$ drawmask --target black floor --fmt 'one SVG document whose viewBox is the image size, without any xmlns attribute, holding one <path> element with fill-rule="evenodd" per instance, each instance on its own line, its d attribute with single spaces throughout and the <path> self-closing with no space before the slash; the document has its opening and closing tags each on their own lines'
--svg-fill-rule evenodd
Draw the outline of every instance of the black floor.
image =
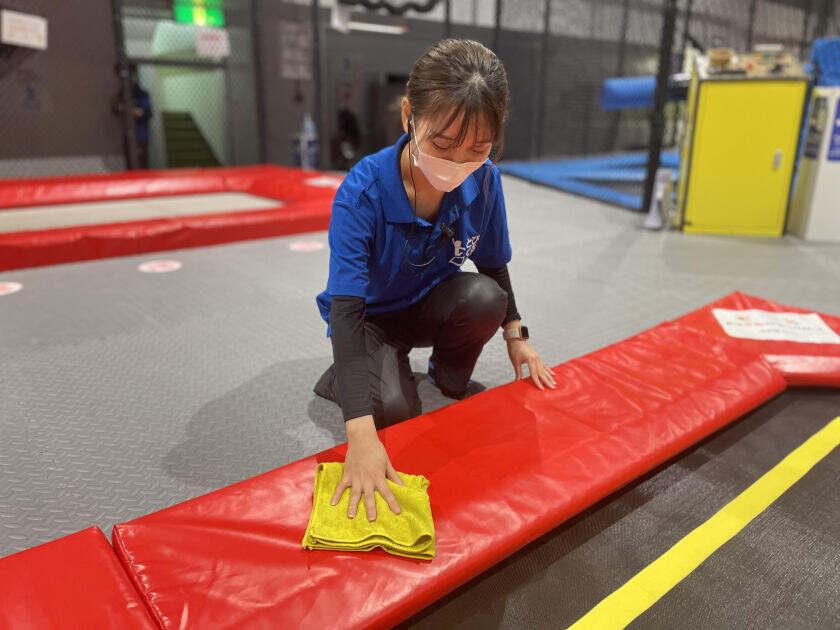
<svg viewBox="0 0 840 630">
<path fill-rule="evenodd" d="M 625 582 L 710 517 L 840 413 L 840 393 L 823 390 L 792 390 L 777 398 L 533 543 L 401 625 L 406 628 L 556 628 L 569 626 Z M 753 521 L 631 625 L 640 628 L 840 628 L 840 450 L 835 450 Z"/>
</svg>

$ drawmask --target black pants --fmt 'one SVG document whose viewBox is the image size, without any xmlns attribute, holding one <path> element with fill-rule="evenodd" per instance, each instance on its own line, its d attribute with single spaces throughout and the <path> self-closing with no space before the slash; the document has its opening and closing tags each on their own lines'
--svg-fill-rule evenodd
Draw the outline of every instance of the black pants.
<svg viewBox="0 0 840 630">
<path fill-rule="evenodd" d="M 413 347 L 433 347 L 429 365 L 429 374 L 445 394 L 457 399 L 465 392 L 481 350 L 498 329 L 506 314 L 508 295 L 492 278 L 476 273 L 458 272 L 438 285 L 421 301 L 405 309 L 388 313 L 365 316 L 365 326 L 371 399 L 375 424 L 378 429 L 420 415 L 422 409 L 408 355 Z M 334 364 L 322 375 L 314 389 L 315 394 L 337 403 Z"/>
</svg>

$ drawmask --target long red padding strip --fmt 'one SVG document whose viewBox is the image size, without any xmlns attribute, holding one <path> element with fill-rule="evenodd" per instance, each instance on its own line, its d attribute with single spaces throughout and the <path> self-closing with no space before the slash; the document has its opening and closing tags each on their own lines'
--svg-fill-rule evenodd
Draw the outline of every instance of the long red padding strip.
<svg viewBox="0 0 840 630">
<path fill-rule="evenodd" d="M 0 560 L 0 629 L 50 630 L 77 628 L 88 630 L 151 630 L 157 627 L 124 571 L 107 540 L 99 529 L 94 526 L 71 535 L 29 549 Z"/>
<path fill-rule="evenodd" d="M 78 177 L 0 181 L 0 210 L 16 207 L 153 197 L 167 195 L 221 192 L 242 192 L 278 200 L 278 207 L 265 210 L 240 212 L 233 208 L 227 213 L 205 214 L 0 234 L 0 271 L 14 269 L 214 244 L 322 230 L 329 226 L 330 209 L 335 187 L 323 184 L 326 178 L 323 173 L 271 166 L 147 171 Z"/>
<path fill-rule="evenodd" d="M 176 628 L 187 618 L 189 628 L 259 628 L 388 627 L 412 615 L 552 528 L 785 389 L 785 379 L 758 354 L 741 348 L 740 342 L 668 322 L 629 339 L 556 367 L 558 390 L 542 392 L 521 380 L 384 430 L 379 434 L 397 470 L 425 475 L 432 483 L 429 490 L 437 535 L 437 557 L 430 563 L 394 557 L 382 552 L 354 553 L 303 550 L 300 545 L 311 507 L 314 473 L 318 461 L 343 461 L 345 444 L 256 477 L 115 527 L 113 541 L 118 554 L 162 628 Z"/>
<path fill-rule="evenodd" d="M 761 355 L 780 372 L 791 386 L 819 386 L 840 388 L 840 343 L 807 343 L 790 341 L 735 339 L 736 343 L 749 352 Z M 716 320 L 712 311 L 716 308 L 739 310 L 755 309 L 777 313 L 813 313 L 813 311 L 738 292 L 736 292 L 690 313 L 675 321 L 692 328 L 722 338 L 730 339 Z M 832 330 L 840 333 L 840 317 L 823 313 L 818 314 Z"/>
</svg>

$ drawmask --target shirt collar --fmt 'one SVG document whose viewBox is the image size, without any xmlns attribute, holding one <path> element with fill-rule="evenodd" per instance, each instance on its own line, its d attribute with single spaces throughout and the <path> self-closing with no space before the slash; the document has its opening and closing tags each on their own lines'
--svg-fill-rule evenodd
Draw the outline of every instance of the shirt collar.
<svg viewBox="0 0 840 630">
<path fill-rule="evenodd" d="M 399 156 L 404 144 L 408 141 L 409 135 L 404 132 L 397 141 L 382 153 L 382 160 L 379 165 L 380 179 L 383 189 L 381 194 L 384 202 L 384 215 L 389 222 L 410 223 L 414 221 L 414 215 L 402 179 L 399 166 Z M 475 179 L 484 169 L 488 168 L 489 160 L 482 167 L 472 174 L 457 188 L 449 195 L 457 195 L 463 206 L 456 209 L 459 216 L 475 199 L 480 191 Z M 441 211 L 445 211 L 445 206 L 441 206 Z"/>
</svg>

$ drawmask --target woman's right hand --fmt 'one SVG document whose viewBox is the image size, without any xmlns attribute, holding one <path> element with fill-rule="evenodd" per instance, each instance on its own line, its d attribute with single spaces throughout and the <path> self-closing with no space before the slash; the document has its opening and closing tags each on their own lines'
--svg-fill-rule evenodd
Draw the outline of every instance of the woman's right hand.
<svg viewBox="0 0 840 630">
<path fill-rule="evenodd" d="M 348 447 L 343 470 L 343 476 L 335 491 L 331 501 L 331 505 L 337 504 L 346 488 L 351 488 L 348 518 L 353 519 L 356 515 L 358 503 L 363 496 L 368 519 L 373 522 L 376 518 L 375 491 L 379 491 L 394 514 L 400 514 L 400 509 L 397 500 L 388 486 L 386 478 L 398 484 L 405 485 L 391 464 L 384 446 L 379 439 L 374 426 L 372 416 L 347 421 Z"/>
</svg>

